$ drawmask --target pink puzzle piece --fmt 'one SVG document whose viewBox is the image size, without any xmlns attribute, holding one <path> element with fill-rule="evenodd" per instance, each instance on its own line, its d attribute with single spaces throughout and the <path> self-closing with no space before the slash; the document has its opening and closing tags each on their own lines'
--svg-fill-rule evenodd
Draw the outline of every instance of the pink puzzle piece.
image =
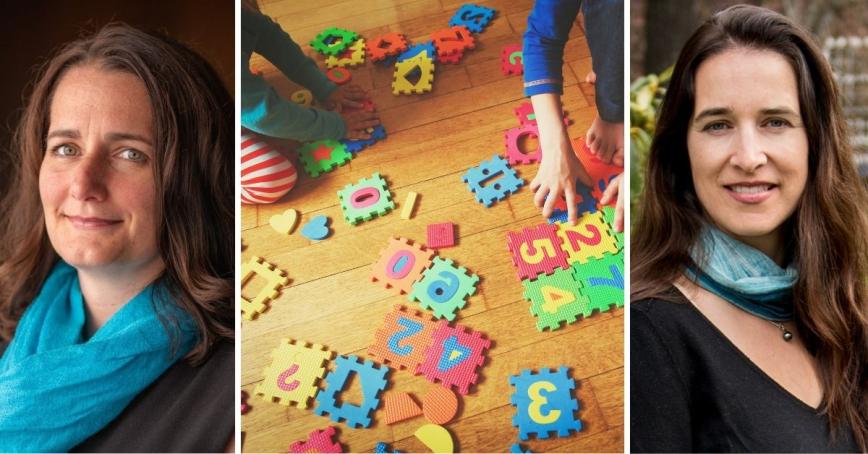
<svg viewBox="0 0 868 454">
<path fill-rule="evenodd" d="M 513 109 L 514 114 L 522 127 L 529 124 L 537 127 L 537 123 L 534 111 L 531 103 L 527 102 L 523 102 L 517 107 Z M 571 121 L 568 117 L 568 111 L 563 111 L 565 126 L 571 124 Z"/>
<path fill-rule="evenodd" d="M 433 383 L 439 382 L 443 386 L 449 388 L 453 386 L 457 387 L 457 392 L 463 395 L 468 394 L 470 386 L 478 381 L 478 370 L 486 360 L 485 352 L 490 346 L 490 340 L 486 339 L 480 332 L 474 331 L 460 325 L 451 328 L 445 320 L 441 320 L 434 331 L 432 345 L 425 351 L 425 361 L 417 367 L 417 374 L 424 374 L 426 378 Z"/>
<path fill-rule="evenodd" d="M 290 453 L 342 453 L 343 451 L 341 444 L 333 440 L 335 433 L 334 427 L 330 426 L 325 429 L 312 431 L 308 436 L 307 441 L 297 441 L 290 445 L 289 450 Z"/>
<path fill-rule="evenodd" d="M 429 224 L 427 228 L 427 246 L 434 249 L 451 247 L 455 245 L 455 238 L 454 233 L 455 229 L 455 225 L 451 223 L 439 223 L 435 224 Z"/>
<path fill-rule="evenodd" d="M 552 274 L 556 268 L 569 269 L 570 265 L 567 260 L 567 256 L 562 247 L 562 240 L 557 234 L 557 226 L 553 224 L 541 224 L 534 227 L 523 229 L 522 233 L 512 232 L 507 232 L 508 247 L 512 255 L 513 262 L 518 269 L 519 280 L 529 279 L 533 280 L 540 274 Z"/>
<path fill-rule="evenodd" d="M 501 60 L 501 69 L 504 75 L 523 75 L 523 63 L 522 44 L 511 44 L 506 46 L 502 49 Z"/>
<path fill-rule="evenodd" d="M 510 165 L 523 164 L 529 164 L 541 161 L 542 151 L 538 144 L 538 146 L 536 150 L 527 153 L 523 152 L 519 146 L 519 142 L 522 137 L 529 137 L 539 138 L 538 126 L 532 124 L 528 124 L 505 131 L 505 137 L 506 157 Z"/>
</svg>

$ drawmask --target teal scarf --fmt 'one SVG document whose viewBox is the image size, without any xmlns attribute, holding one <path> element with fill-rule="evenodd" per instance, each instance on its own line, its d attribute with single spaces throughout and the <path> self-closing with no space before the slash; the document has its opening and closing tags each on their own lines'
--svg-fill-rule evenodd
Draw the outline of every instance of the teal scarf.
<svg viewBox="0 0 868 454">
<path fill-rule="evenodd" d="M 744 310 L 763 319 L 774 321 L 784 321 L 793 319 L 792 288 L 798 277 L 798 272 L 792 263 L 785 269 L 780 267 L 769 257 L 760 251 L 731 237 L 712 225 L 707 224 L 703 229 L 696 244 L 691 250 L 691 256 L 699 269 L 688 268 L 687 275 L 701 287 L 717 295 Z"/>
<path fill-rule="evenodd" d="M 26 310 L 9 345 L 0 360 L 0 452 L 19 451 L 55 452 L 67 451 L 97 432 L 118 416 L 131 400 L 191 348 L 196 339 L 195 325 L 189 315 L 175 306 L 169 307 L 158 302 L 167 300 L 156 296 L 163 287 L 152 284 L 132 299 L 113 315 L 90 339 L 84 340 L 86 313 L 76 270 L 61 260 L 52 270 L 35 300 Z M 155 307 L 163 317 L 170 315 L 180 321 L 175 331 L 180 342 L 174 355 L 170 354 L 171 342 L 167 329 L 159 319 Z"/>
</svg>

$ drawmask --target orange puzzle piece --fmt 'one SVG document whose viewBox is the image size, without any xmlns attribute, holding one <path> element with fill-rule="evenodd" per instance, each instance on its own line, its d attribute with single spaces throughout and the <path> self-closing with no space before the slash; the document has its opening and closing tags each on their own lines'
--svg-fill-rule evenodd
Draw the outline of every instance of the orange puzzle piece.
<svg viewBox="0 0 868 454">
<path fill-rule="evenodd" d="M 448 29 L 441 30 L 431 33 L 430 37 L 437 50 L 438 59 L 452 55 L 475 47 L 475 41 L 472 35 L 465 26 L 455 26 Z"/>
<path fill-rule="evenodd" d="M 411 310 L 402 305 L 395 305 L 394 310 L 386 315 L 383 326 L 376 331 L 374 343 L 368 348 L 368 354 L 380 360 L 394 368 L 405 368 L 415 373 L 416 366 L 424 361 L 424 351 L 431 345 L 433 332 L 436 325 L 426 313 Z"/>
<path fill-rule="evenodd" d="M 452 420 L 456 414 L 458 409 L 458 397 L 454 392 L 447 388 L 440 386 L 431 388 L 422 400 L 422 406 L 424 415 L 427 420 L 435 424 L 443 425 Z"/>
<path fill-rule="evenodd" d="M 390 238 L 388 245 L 381 253 L 381 257 L 372 267 L 372 280 L 381 282 L 388 289 L 392 288 L 398 295 L 411 293 L 413 283 L 419 279 L 424 269 L 430 266 L 434 252 L 423 247 L 405 238 Z"/>
<path fill-rule="evenodd" d="M 383 396 L 384 404 L 384 422 L 389 425 L 421 415 L 423 411 L 416 403 L 410 394 L 403 392 L 391 392 Z"/>
</svg>

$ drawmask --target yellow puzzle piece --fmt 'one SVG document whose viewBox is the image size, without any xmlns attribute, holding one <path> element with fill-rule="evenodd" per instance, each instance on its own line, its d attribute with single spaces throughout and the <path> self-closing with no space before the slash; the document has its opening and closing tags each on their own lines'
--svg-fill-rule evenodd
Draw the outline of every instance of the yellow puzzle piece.
<svg viewBox="0 0 868 454">
<path fill-rule="evenodd" d="M 397 63 L 392 86 L 393 95 L 404 94 L 422 94 L 431 91 L 434 77 L 434 62 L 429 58 L 425 52 L 421 52 L 415 56 Z M 415 78 L 415 82 L 410 81 Z"/>
<path fill-rule="evenodd" d="M 329 69 L 336 67 L 354 67 L 358 65 L 363 64 L 365 60 L 366 50 L 365 39 L 359 38 L 343 52 L 334 56 L 328 56 L 326 59 L 326 64 Z"/>
<path fill-rule="evenodd" d="M 558 223 L 557 235 L 563 240 L 563 250 L 568 254 L 567 261 L 570 264 L 577 262 L 584 264 L 588 262 L 591 257 L 600 258 L 607 252 L 614 254 L 618 252 L 617 241 L 604 217 L 600 211 L 592 213 L 586 213 L 578 219 L 577 225 L 573 226 L 568 223 Z"/>
<path fill-rule="evenodd" d="M 268 308 L 268 302 L 277 298 L 280 292 L 281 288 L 289 284 L 289 279 L 284 271 L 275 268 L 275 266 L 265 262 L 263 258 L 259 257 L 253 257 L 247 262 L 242 264 L 241 277 L 241 286 L 243 291 L 244 285 L 255 275 L 266 278 L 266 284 L 251 301 L 241 295 L 241 313 L 245 320 L 252 320 Z"/>
<path fill-rule="evenodd" d="M 317 380 L 321 379 L 325 372 L 325 363 L 333 358 L 333 352 L 327 350 L 324 346 L 317 344 L 309 345 L 304 342 L 298 343 L 291 339 L 282 339 L 279 346 L 272 352 L 272 362 L 264 371 L 264 380 L 256 386 L 254 393 L 270 401 L 276 401 L 284 406 L 294 402 L 298 408 L 307 408 L 310 399 L 314 397 L 318 391 Z"/>
<path fill-rule="evenodd" d="M 414 435 L 424 444 L 435 453 L 454 453 L 454 448 L 453 440 L 449 431 L 443 427 L 435 424 L 425 424 L 415 431 Z"/>
</svg>

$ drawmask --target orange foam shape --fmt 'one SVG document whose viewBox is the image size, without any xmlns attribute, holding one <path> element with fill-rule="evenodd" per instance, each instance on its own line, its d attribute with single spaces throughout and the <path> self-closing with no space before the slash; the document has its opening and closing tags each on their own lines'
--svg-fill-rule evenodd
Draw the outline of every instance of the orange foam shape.
<svg viewBox="0 0 868 454">
<path fill-rule="evenodd" d="M 383 421 L 387 424 L 391 424 L 418 416 L 422 414 L 422 410 L 413 399 L 411 395 L 405 392 L 391 392 L 383 396 L 384 404 L 384 410 L 385 416 Z"/>
<path fill-rule="evenodd" d="M 458 406 L 458 399 L 455 393 L 449 389 L 441 386 L 435 386 L 422 398 L 422 407 L 425 418 L 434 424 L 443 425 L 447 423 L 453 419 L 457 412 Z"/>
</svg>

